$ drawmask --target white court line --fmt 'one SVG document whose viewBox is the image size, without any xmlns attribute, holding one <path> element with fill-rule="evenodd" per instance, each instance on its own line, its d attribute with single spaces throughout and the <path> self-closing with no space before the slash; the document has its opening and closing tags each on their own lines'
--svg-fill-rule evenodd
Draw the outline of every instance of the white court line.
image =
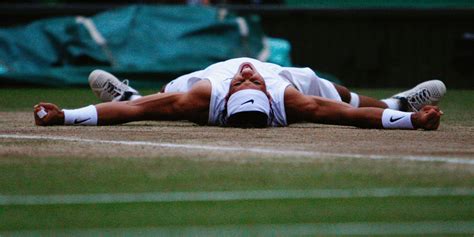
<svg viewBox="0 0 474 237">
<path fill-rule="evenodd" d="M 364 154 L 342 153 L 315 152 L 311 151 L 289 150 L 284 150 L 248 147 L 228 147 L 205 145 L 179 144 L 171 143 L 161 143 L 145 141 L 108 140 L 78 138 L 74 137 L 52 136 L 24 135 L 0 134 L 0 138 L 32 140 L 48 140 L 72 142 L 91 143 L 97 143 L 114 144 L 136 146 L 146 146 L 172 148 L 180 148 L 204 150 L 219 151 L 228 151 L 247 152 L 265 154 L 285 155 L 294 156 L 302 156 L 315 158 L 330 157 L 351 158 L 372 159 L 376 160 L 383 159 L 393 159 L 428 162 L 439 162 L 457 164 L 474 165 L 474 159 L 468 159 L 449 157 L 433 156 L 391 155 L 376 155 Z"/>
<path fill-rule="evenodd" d="M 160 192 L 138 193 L 73 194 L 51 195 L 0 195 L 0 206 L 19 205 L 57 205 L 80 204 L 102 204 L 125 203 L 160 203 L 183 202 L 205 202 L 228 201 L 278 200 L 317 199 L 328 199 L 367 198 L 410 197 L 436 197 L 461 196 L 474 197 L 474 188 L 365 188 L 359 189 L 318 189 L 296 190 L 261 190 L 239 191 L 181 192 Z"/>
<path fill-rule="evenodd" d="M 415 221 L 413 222 L 360 222 L 338 223 L 311 223 L 289 224 L 262 224 L 240 225 L 195 226 L 171 226 L 157 227 L 113 228 L 68 229 L 50 230 L 31 230 L 9 231 L 0 232 L 0 236 L 76 236 L 181 236 L 255 236 L 298 236 L 357 235 L 367 236 L 382 235 L 439 235 L 462 234 L 472 235 L 474 232 L 474 221 Z"/>
</svg>

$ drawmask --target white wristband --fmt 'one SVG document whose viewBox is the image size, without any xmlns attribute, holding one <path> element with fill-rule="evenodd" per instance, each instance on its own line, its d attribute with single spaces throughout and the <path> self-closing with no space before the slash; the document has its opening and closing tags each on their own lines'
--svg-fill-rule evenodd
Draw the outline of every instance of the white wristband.
<svg viewBox="0 0 474 237">
<path fill-rule="evenodd" d="M 411 120 L 411 115 L 414 113 L 404 112 L 390 109 L 386 109 L 383 111 L 382 118 L 382 124 L 384 128 L 393 129 L 414 129 L 414 127 Z"/>
<path fill-rule="evenodd" d="M 97 113 L 97 109 L 93 105 L 89 105 L 89 106 L 77 109 L 70 110 L 66 109 L 63 109 L 64 115 L 64 124 L 67 125 L 97 125 L 98 117 Z"/>
</svg>

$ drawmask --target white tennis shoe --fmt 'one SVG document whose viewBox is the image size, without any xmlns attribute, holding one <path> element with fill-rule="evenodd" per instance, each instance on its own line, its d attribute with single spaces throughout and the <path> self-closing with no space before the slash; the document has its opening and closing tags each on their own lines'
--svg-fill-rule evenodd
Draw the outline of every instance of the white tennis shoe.
<svg viewBox="0 0 474 237">
<path fill-rule="evenodd" d="M 104 102 L 117 101 L 124 101 L 129 100 L 134 95 L 140 95 L 139 92 L 128 85 L 130 83 L 126 79 L 121 82 L 113 75 L 105 71 L 97 69 L 92 72 L 89 76 L 88 80 L 91 88 L 94 93 L 100 100 Z"/>
<path fill-rule="evenodd" d="M 444 83 L 439 80 L 429 80 L 431 81 L 426 81 L 419 84 L 413 88 L 409 90 L 399 93 L 390 98 L 398 99 L 403 103 L 401 104 L 406 104 L 408 111 L 419 111 L 423 106 L 428 105 L 435 105 L 439 102 L 446 92 L 446 88 Z"/>
</svg>

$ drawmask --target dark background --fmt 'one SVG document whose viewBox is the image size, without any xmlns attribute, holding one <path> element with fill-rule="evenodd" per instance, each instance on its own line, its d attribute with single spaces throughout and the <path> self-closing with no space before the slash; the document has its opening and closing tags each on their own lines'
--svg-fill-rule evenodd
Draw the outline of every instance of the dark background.
<svg viewBox="0 0 474 237">
<path fill-rule="evenodd" d="M 443 79 L 449 88 L 461 88 L 470 89 L 474 88 L 474 8 L 330 8 L 289 6 L 277 1 L 268 1 L 257 4 L 251 1 L 239 1 L 232 3 L 220 1 L 214 5 L 226 8 L 239 14 L 256 14 L 260 16 L 263 28 L 267 35 L 289 40 L 292 46 L 292 60 L 295 66 L 307 66 L 316 70 L 333 74 L 342 81 L 344 85 L 356 87 L 407 87 L 419 82 L 434 78 Z M 102 1 L 98 3 L 83 1 L 79 3 L 75 2 L 28 1 L 18 2 L 0 1 L 0 26 L 5 27 L 24 24 L 40 18 L 71 15 L 90 15 L 130 3 L 143 3 L 148 1 Z M 160 3 L 176 3 L 176 1 L 160 1 Z"/>
</svg>

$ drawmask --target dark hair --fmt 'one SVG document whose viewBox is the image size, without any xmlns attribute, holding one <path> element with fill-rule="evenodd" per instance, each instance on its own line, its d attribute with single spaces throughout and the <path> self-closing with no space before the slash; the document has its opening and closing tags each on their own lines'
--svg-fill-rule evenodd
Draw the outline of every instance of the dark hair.
<svg viewBox="0 0 474 237">
<path fill-rule="evenodd" d="M 230 127 L 247 128 L 264 128 L 268 126 L 268 117 L 265 113 L 257 111 L 244 111 L 246 112 L 242 112 L 236 113 L 228 117 L 226 121 L 226 126 Z"/>
</svg>

